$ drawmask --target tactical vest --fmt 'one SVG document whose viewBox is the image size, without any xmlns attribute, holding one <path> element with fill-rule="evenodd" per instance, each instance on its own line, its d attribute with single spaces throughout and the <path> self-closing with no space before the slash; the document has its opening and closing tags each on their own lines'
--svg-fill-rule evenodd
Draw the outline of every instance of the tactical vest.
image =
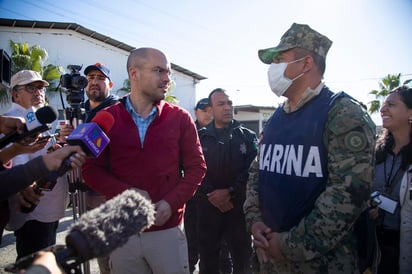
<svg viewBox="0 0 412 274">
<path fill-rule="evenodd" d="M 259 198 L 264 221 L 273 231 L 278 232 L 288 231 L 312 210 L 317 197 L 324 191 L 328 176 L 327 163 L 327 149 L 323 143 L 323 134 L 329 111 L 335 99 L 345 93 L 335 94 L 325 87 L 316 97 L 295 112 L 287 113 L 280 106 L 268 122 L 265 128 L 260 150 L 259 169 Z"/>
</svg>

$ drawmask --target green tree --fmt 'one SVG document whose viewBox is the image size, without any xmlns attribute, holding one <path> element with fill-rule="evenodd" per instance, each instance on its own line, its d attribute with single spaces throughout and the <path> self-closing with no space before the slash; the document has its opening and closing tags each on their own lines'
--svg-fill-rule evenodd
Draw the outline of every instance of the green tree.
<svg viewBox="0 0 412 274">
<path fill-rule="evenodd" d="M 39 72 L 42 76 L 43 79 L 47 81 L 50 85 L 46 91 L 47 93 L 55 91 L 59 81 L 60 77 L 64 72 L 64 70 L 62 66 L 47 64 L 48 56 L 48 52 L 43 48 L 38 45 L 29 46 L 29 43 L 17 43 L 11 40 L 10 41 L 10 47 L 12 52 L 11 57 L 11 76 L 21 70 L 33 70 Z M 0 93 L 0 103 L 9 103 L 10 98 L 7 93 L 7 90 L 2 90 Z"/>
<path fill-rule="evenodd" d="M 379 82 L 379 90 L 372 90 L 369 94 L 375 95 L 375 99 L 369 102 L 369 113 L 371 114 L 379 112 L 381 105 L 382 102 L 394 88 L 400 86 L 401 80 L 401 75 L 400 73 L 398 74 L 392 74 L 394 75 L 389 74 L 385 77 Z M 404 81 L 402 85 L 406 85 L 410 83 L 412 79 L 407 79 L 409 80 Z"/>
</svg>

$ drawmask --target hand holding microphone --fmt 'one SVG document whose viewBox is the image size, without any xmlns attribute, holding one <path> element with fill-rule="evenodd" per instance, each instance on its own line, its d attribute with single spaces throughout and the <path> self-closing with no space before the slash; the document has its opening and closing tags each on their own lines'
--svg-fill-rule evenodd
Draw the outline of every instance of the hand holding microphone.
<svg viewBox="0 0 412 274">
<path fill-rule="evenodd" d="M 0 139 L 0 148 L 2 148 L 10 143 L 19 142 L 23 140 L 28 137 L 36 138 L 38 134 L 47 130 L 51 127 L 48 125 L 57 119 L 57 110 L 49 106 L 45 106 L 35 111 L 33 107 L 28 109 L 24 116 L 25 124 L 23 128 L 18 121 L 14 120 L 16 128 L 14 130 L 10 130 L 13 126 L 9 120 L 6 125 L 4 130 L 7 135 Z M 3 124 L 1 127 L 3 128 Z"/>
<path fill-rule="evenodd" d="M 0 115 L 0 133 L 6 134 L 6 135 L 11 133 L 14 132 L 18 132 L 16 133 L 21 134 L 24 132 L 24 128 L 25 126 L 22 118 L 10 116 L 6 116 Z"/>
<path fill-rule="evenodd" d="M 119 247 L 125 244 L 131 236 L 136 235 L 152 225 L 155 219 L 155 210 L 153 204 L 133 189 L 129 189 L 94 209 L 83 214 L 69 229 L 68 235 L 66 237 L 66 246 L 50 249 L 54 252 L 58 264 L 68 273 L 82 263 L 88 260 L 99 257 L 106 256 Z M 36 257 L 37 253 L 19 259 L 15 264 L 6 267 L 6 271 L 13 272 L 28 268 Z"/>
<path fill-rule="evenodd" d="M 66 140 L 69 145 L 76 146 L 80 146 L 87 156 L 92 157 L 98 157 L 110 141 L 109 139 L 99 126 L 100 124 L 105 130 L 109 130 L 114 125 L 114 117 L 105 112 L 101 111 L 95 116 L 92 123 L 87 123 L 81 124 L 68 136 Z M 30 197 L 27 202 L 21 201 L 22 205 L 21 212 L 28 213 L 34 210 L 38 201 L 41 191 L 48 191 L 52 190 L 57 181 L 57 179 L 63 175 L 68 171 L 72 169 L 73 165 L 76 166 L 75 159 L 72 154 L 65 154 L 66 156 L 60 164 L 60 166 L 52 171 L 49 176 L 36 181 L 36 185 L 34 191 L 36 192 L 37 196 L 32 192 Z M 30 202 L 30 206 L 26 206 L 29 204 Z M 56 152 L 60 150 L 59 148 Z"/>
<path fill-rule="evenodd" d="M 86 160 L 86 155 L 83 151 L 80 146 L 66 146 L 56 150 L 53 152 L 46 154 L 42 156 L 44 162 L 47 168 L 50 172 L 49 176 L 37 180 L 33 187 L 29 187 L 20 192 L 21 194 L 20 204 L 22 205 L 21 210 L 24 213 L 28 213 L 34 210 L 39 201 L 41 197 L 41 191 L 46 190 L 52 190 L 55 184 L 58 177 L 59 172 L 62 168 L 62 163 L 66 161 L 65 165 L 63 165 L 65 169 L 75 168 L 79 168 L 83 165 Z"/>
</svg>

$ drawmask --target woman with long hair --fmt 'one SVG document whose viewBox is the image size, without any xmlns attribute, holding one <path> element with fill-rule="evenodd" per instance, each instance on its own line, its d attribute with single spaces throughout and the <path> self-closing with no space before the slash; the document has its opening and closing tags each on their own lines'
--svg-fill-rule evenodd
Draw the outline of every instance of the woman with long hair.
<svg viewBox="0 0 412 274">
<path fill-rule="evenodd" d="M 382 119 L 383 133 L 377 141 L 376 152 L 375 177 L 374 190 L 380 192 L 380 199 L 382 202 L 378 209 L 371 210 L 371 216 L 377 220 L 377 239 L 381 254 L 381 258 L 378 269 L 378 273 L 411 273 L 412 265 L 412 232 L 412 183 L 411 178 L 412 158 L 412 88 L 405 86 L 401 86 L 390 92 L 380 110 Z M 411 234 L 406 238 L 406 233 Z"/>
</svg>

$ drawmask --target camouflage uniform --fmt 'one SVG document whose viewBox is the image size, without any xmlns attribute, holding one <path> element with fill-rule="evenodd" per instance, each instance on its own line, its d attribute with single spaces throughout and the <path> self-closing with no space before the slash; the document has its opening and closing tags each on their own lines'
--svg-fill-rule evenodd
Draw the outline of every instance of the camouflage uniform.
<svg viewBox="0 0 412 274">
<path fill-rule="evenodd" d="M 318 197 L 311 212 L 289 231 L 277 233 L 277 242 L 279 249 L 285 260 L 274 263 L 259 264 L 255 255 L 253 269 L 255 273 L 358 273 L 356 262 L 355 239 L 353 233 L 353 224 L 362 211 L 367 208 L 367 204 L 373 179 L 374 150 L 375 138 L 375 125 L 363 108 L 356 102 L 346 96 L 335 102 L 329 111 L 325 128 L 323 130 L 323 141 L 328 152 L 328 162 L 327 166 L 329 173 L 326 183 L 326 188 Z M 250 231 L 252 224 L 259 221 L 263 222 L 259 201 L 258 185 L 259 181 L 259 164 L 257 160 L 252 163 L 247 186 L 247 196 L 244 205 L 245 216 L 248 229 Z M 317 94 L 306 92 L 298 108 L 307 103 Z M 289 111 L 287 102 L 284 106 L 284 111 Z M 261 50 L 259 55 L 264 62 Z M 272 59 L 266 56 L 266 60 Z"/>
</svg>

